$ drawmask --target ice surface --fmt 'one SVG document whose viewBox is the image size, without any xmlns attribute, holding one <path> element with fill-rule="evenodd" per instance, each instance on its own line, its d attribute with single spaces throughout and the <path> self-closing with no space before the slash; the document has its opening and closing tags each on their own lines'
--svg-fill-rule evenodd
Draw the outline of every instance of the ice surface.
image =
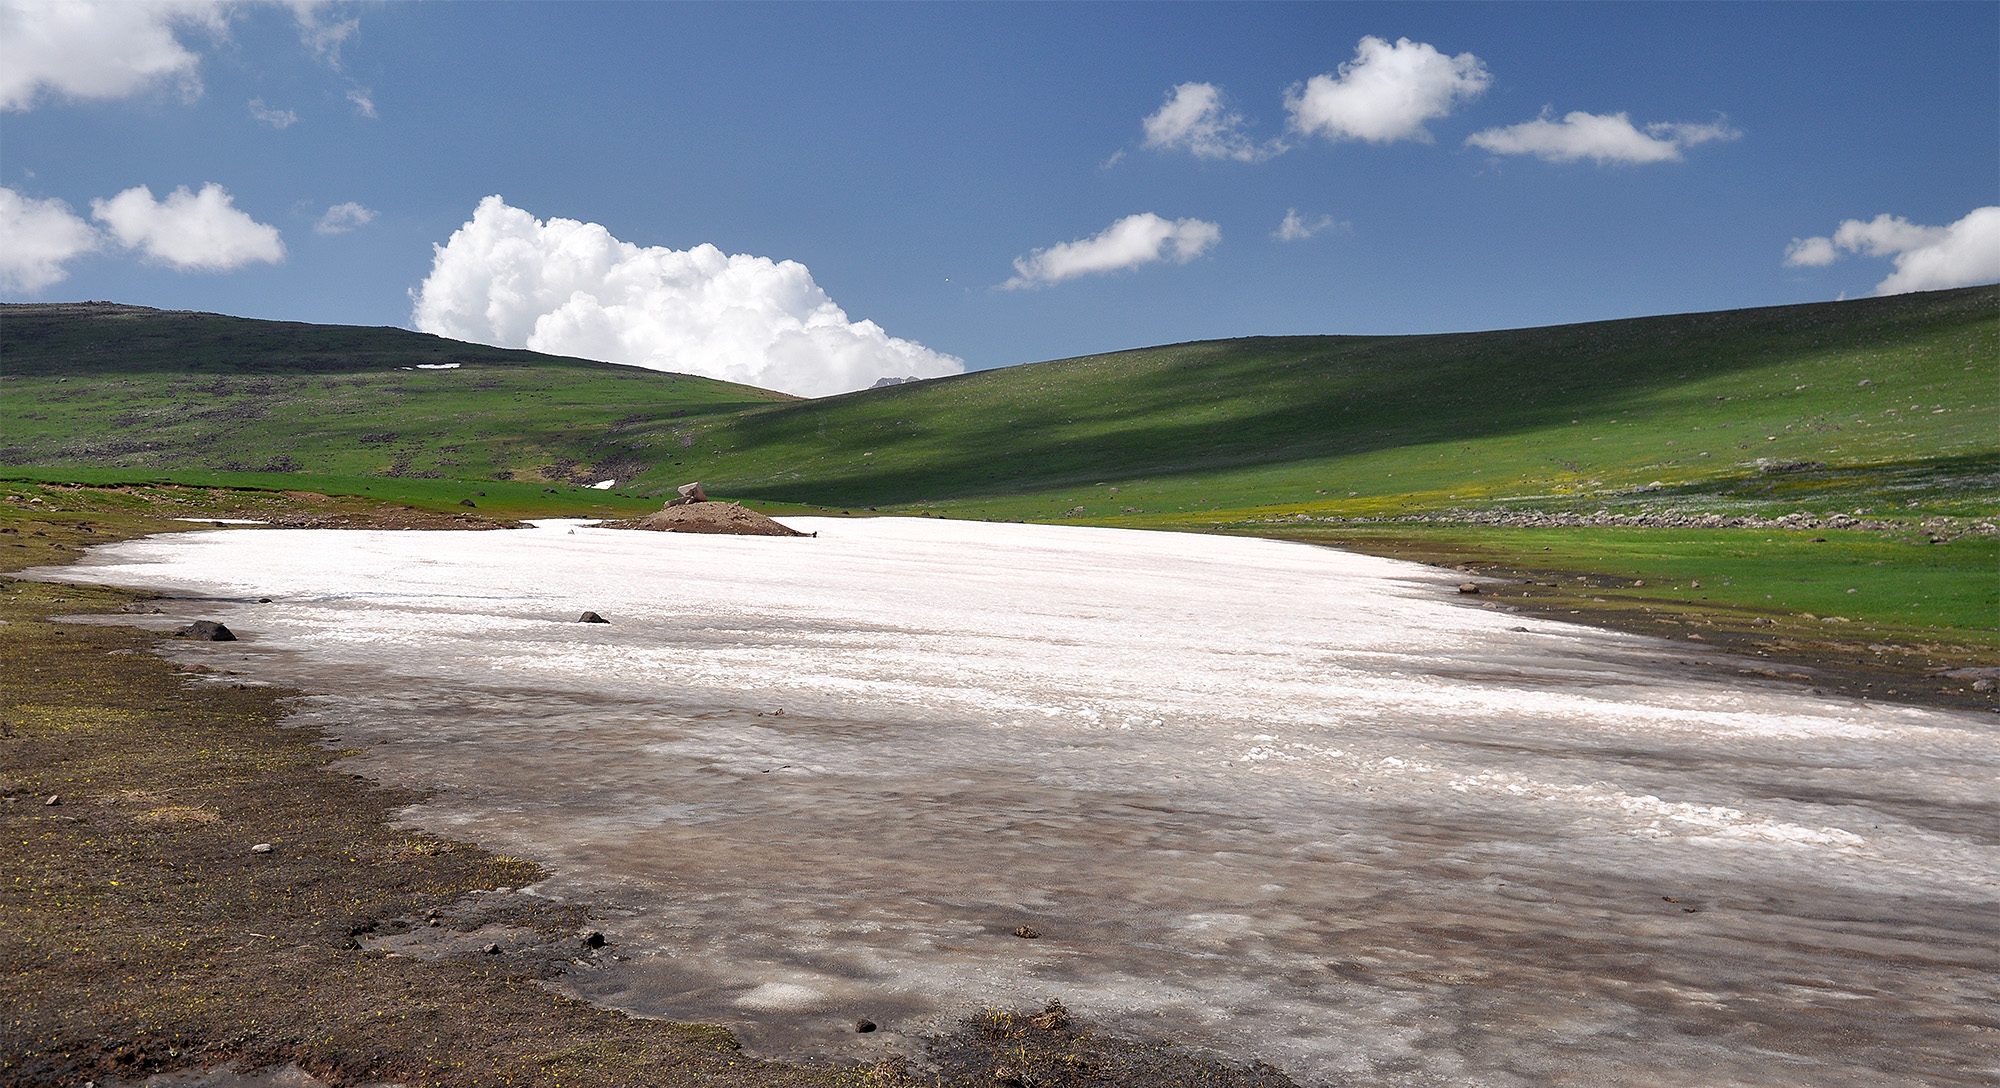
<svg viewBox="0 0 2000 1088">
<path fill-rule="evenodd" d="M 621 959 L 567 976 L 578 993 L 635 1012 L 729 1023 L 756 1050 L 860 1058 L 982 1004 L 1037 1004 L 1055 996 L 1119 1029 L 1272 1061 L 1304 1083 L 1833 1085 L 1993 1083 L 2000 1065 L 2000 737 L 1986 717 L 1810 695 L 1796 685 L 1740 680 L 1714 651 L 1522 617 L 1459 598 L 1456 573 L 1295 544 L 1189 535 L 915 519 L 789 519 L 817 539 L 622 532 L 563 522 L 503 533 L 260 530 L 178 534 L 94 549 L 82 563 L 43 576 L 180 590 L 245 640 L 173 651 L 315 692 L 300 717 L 365 750 L 354 769 L 440 791 L 409 822 L 543 862 L 554 874 L 536 892 L 609 904 L 603 925 Z M 886 1030 L 854 1036 L 859 1016 Z"/>
</svg>

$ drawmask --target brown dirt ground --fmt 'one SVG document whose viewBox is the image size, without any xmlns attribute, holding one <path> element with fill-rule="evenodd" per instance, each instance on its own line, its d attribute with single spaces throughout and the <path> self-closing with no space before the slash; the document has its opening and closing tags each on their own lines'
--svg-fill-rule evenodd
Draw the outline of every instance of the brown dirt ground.
<svg viewBox="0 0 2000 1088">
<path fill-rule="evenodd" d="M 604 522 L 605 527 L 689 533 L 779 536 L 808 536 L 760 513 L 728 501 L 705 501 L 667 507 L 643 518 Z"/>
<path fill-rule="evenodd" d="M 314 733 L 283 724 L 292 692 L 176 667 L 148 651 L 162 637 L 134 629 L 51 622 L 49 616 L 150 609 L 143 593 L 0 578 L 0 935 L 0 1084 L 66 1085 L 175 1070 L 296 1065 L 332 1084 L 623 1086 L 930 1088 L 1126 1085 L 1142 1088 L 1285 1088 L 1293 1083 L 1266 1067 L 1246 1067 L 1156 1041 L 1099 1036 L 1080 1023 L 991 1010 L 932 1040 L 926 1058 L 863 1068 L 787 1064 L 748 1057 L 724 1029 L 635 1018 L 566 998 L 540 983 L 571 957 L 591 955 L 577 939 L 587 908 L 547 906 L 476 910 L 472 892 L 531 883 L 541 875 L 533 862 L 390 826 L 396 811 L 422 798 L 327 768 L 342 756 Z M 40 490 L 44 503 L 0 503 L 0 572 L 73 560 L 85 546 L 153 532 L 207 528 L 173 516 L 339 519 L 339 524 L 390 528 L 459 518 L 304 496 L 188 494 L 163 512 L 106 489 Z M 430 961 L 363 948 L 361 938 L 425 924 L 435 910 L 440 924 L 469 929 L 497 921 L 540 938 L 501 954 Z"/>
</svg>

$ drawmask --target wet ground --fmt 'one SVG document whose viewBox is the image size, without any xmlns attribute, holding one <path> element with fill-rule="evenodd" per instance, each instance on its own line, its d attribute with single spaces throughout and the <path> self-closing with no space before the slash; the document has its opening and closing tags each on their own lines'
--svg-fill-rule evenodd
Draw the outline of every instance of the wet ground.
<svg viewBox="0 0 2000 1088">
<path fill-rule="evenodd" d="M 439 792 L 409 822 L 542 862 L 555 876 L 525 893 L 598 903 L 610 950 L 565 976 L 573 989 L 614 1008 L 729 1024 L 759 1052 L 866 1059 L 899 1049 L 981 1003 L 1022 1007 L 1056 999 L 1115 1028 L 1267 1060 L 1301 1082 L 1440 1084 L 1642 1083 L 1767 1084 L 1989 1083 L 1999 1072 L 2000 739 L 1988 717 L 1810 695 L 1802 685 L 1742 678 L 1713 651 L 1464 607 L 1455 573 L 1267 541 L 1055 527 L 797 519 L 817 540 L 705 538 L 557 526 L 503 533 L 241 531 L 179 535 L 97 549 L 62 578 L 172 590 L 158 623 L 220 618 L 245 641 L 187 646 L 184 658 L 316 692 L 299 714 L 359 750 L 353 769 Z"/>
</svg>

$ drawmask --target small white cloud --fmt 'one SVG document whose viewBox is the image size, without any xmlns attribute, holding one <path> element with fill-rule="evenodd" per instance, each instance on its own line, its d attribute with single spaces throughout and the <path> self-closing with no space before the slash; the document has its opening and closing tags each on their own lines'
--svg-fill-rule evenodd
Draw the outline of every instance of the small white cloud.
<svg viewBox="0 0 2000 1088">
<path fill-rule="evenodd" d="M 376 212 L 353 201 L 331 205 L 315 224 L 314 229 L 317 234 L 331 235 L 349 232 L 372 221 L 377 216 Z"/>
<path fill-rule="evenodd" d="M 1259 146 L 1243 131 L 1244 117 L 1224 109 L 1220 90 L 1210 83 L 1189 82 L 1176 86 L 1158 111 L 1144 119 L 1145 146 L 1164 149 L 1183 149 L 1201 158 L 1228 158 L 1246 162 L 1258 162 L 1284 152 L 1288 147 L 1276 139 Z"/>
<path fill-rule="evenodd" d="M 871 320 L 854 321 L 823 292 L 802 263 L 724 252 L 706 243 L 683 251 L 620 242 L 601 225 L 565 219 L 539 220 L 491 195 L 435 254 L 432 271 L 414 293 L 414 325 L 420 330 L 458 339 L 697 374 L 813 397 L 866 388 L 883 376 L 935 377 L 963 373 L 964 361 L 888 334 Z"/>
<path fill-rule="evenodd" d="M 1726 119 L 1719 118 L 1711 123 L 1664 122 L 1649 124 L 1647 128 L 1648 133 L 1658 138 L 1670 140 L 1683 148 L 1691 147 L 1713 141 L 1732 141 L 1742 138 L 1743 133 L 1727 123 Z"/>
<path fill-rule="evenodd" d="M 1186 264 L 1221 240 L 1219 225 L 1194 218 L 1168 220 L 1149 212 L 1123 217 L 1092 238 L 1062 243 L 1035 251 L 1012 262 L 1017 274 L 1001 286 L 1007 289 L 1044 286 L 1079 276 L 1129 269 L 1168 258 Z"/>
<path fill-rule="evenodd" d="M 1838 259 L 1838 253 L 1832 240 L 1824 237 L 1796 238 L 1787 246 L 1784 263 L 1788 267 L 1821 267 L 1831 264 Z"/>
<path fill-rule="evenodd" d="M 1287 212 L 1273 236 L 1276 240 L 1285 241 L 1305 240 L 1327 229 L 1347 229 L 1349 225 L 1343 221 L 1337 221 L 1328 215 L 1303 216 L 1294 208 L 1288 208 Z"/>
<path fill-rule="evenodd" d="M 249 111 L 254 120 L 270 125 L 277 130 L 282 130 L 298 122 L 299 118 L 294 111 L 269 108 L 260 97 L 249 100 Z"/>
<path fill-rule="evenodd" d="M 64 264 L 75 257 L 99 248 L 99 234 L 60 199 L 40 200 L 24 196 L 10 188 L 0 187 L 0 289 L 34 293 L 68 277 Z"/>
<path fill-rule="evenodd" d="M 1537 119 L 1514 125 L 1483 130 L 1468 137 L 1466 143 L 1497 154 L 1532 154 L 1549 162 L 1572 162 L 1588 158 L 1600 163 L 1638 164 L 1681 160 L 1683 148 L 1717 140 L 1735 140 L 1742 134 L 1722 121 L 1706 124 L 1664 122 L 1649 124 L 1643 132 L 1634 126 L 1625 112 L 1600 115 L 1575 110 L 1554 121 L 1547 109 Z"/>
<path fill-rule="evenodd" d="M 0 65 L 0 109 L 27 110 L 45 96 L 85 100 L 123 98 L 164 84 L 191 98 L 200 94 L 199 58 L 178 41 L 178 30 L 201 27 L 217 37 L 227 33 L 225 5 L 214 0 L 155 0 L 144 4 L 111 0 L 0 0 L 0 42 L 5 42 L 5 63 Z"/>
<path fill-rule="evenodd" d="M 1320 74 L 1288 90 L 1285 100 L 1293 129 L 1307 136 L 1318 134 L 1334 140 L 1353 139 L 1379 144 L 1402 140 L 1433 141 L 1423 123 L 1448 115 L 1459 102 L 1475 99 L 1489 87 L 1491 79 L 1482 62 L 1470 52 L 1448 57 L 1430 45 L 1400 38 L 1393 44 L 1370 35 L 1359 40 L 1354 59 L 1339 66 L 1337 74 Z"/>
<path fill-rule="evenodd" d="M 356 88 L 348 91 L 346 96 L 349 101 L 354 104 L 361 115 L 371 119 L 377 118 L 378 114 L 370 92 L 364 89 Z"/>
<path fill-rule="evenodd" d="M 92 217 L 105 224 L 120 243 L 182 271 L 225 271 L 256 262 L 277 263 L 286 255 L 277 228 L 259 223 L 233 205 L 233 198 L 219 185 L 210 182 L 196 194 L 180 186 L 163 201 L 156 201 L 148 187 L 139 186 L 124 191 L 109 199 L 92 200 Z"/>
<path fill-rule="evenodd" d="M 1878 295 L 1945 289 L 2000 280 L 2000 206 L 1983 206 L 1945 227 L 1924 226 L 1884 213 L 1871 220 L 1844 220 L 1831 237 L 1795 238 L 1787 248 L 1784 264 L 1789 267 L 1819 267 L 1833 263 L 1842 251 L 1876 257 L 1893 257 L 1895 270 L 1875 287 Z"/>
</svg>

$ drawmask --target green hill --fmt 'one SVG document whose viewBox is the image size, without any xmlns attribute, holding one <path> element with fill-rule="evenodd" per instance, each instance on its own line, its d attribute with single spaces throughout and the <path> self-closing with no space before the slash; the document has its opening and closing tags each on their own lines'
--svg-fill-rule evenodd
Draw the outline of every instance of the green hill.
<svg viewBox="0 0 2000 1088">
<path fill-rule="evenodd" d="M 418 479 L 520 479 L 541 482 L 628 479 L 658 458 L 629 439 L 634 426 L 725 413 L 795 399 L 783 394 L 693 376 L 467 344 L 398 329 L 308 325 L 96 303 L 0 305 L 0 465 L 327 474 Z"/>
<path fill-rule="evenodd" d="M 1020 366 L 809 401 L 702 378 L 462 344 L 404 331 L 266 322 L 96 303 L 0 307 L 0 464 L 158 473 L 253 471 L 372 478 L 579 483 L 613 477 L 630 494 L 701 478 L 719 495 L 835 508 L 934 509 L 973 516 L 1161 524 L 1303 514 L 1339 518 L 1506 507 L 1780 513 L 1793 509 L 1991 515 L 2000 487 L 2000 288 L 1985 287 L 1884 298 L 1496 332 L 1396 337 L 1261 337 L 1152 348 Z"/>
<path fill-rule="evenodd" d="M 1945 513 L 1991 513 L 2000 480 L 2000 287 L 1887 298 L 1499 332 L 1403 337 L 1266 337 L 1188 344 L 1069 359 L 706 418 L 684 429 L 697 439 L 674 472 L 711 480 L 722 493 L 850 507 L 931 503 L 984 516 L 1043 517 L 1071 511 L 1094 520 L 1141 521 L 1199 513 L 1239 515 L 1271 510 L 1354 516 L 1461 507 L 1695 506 L 1759 511 L 1800 501 Z"/>
</svg>

